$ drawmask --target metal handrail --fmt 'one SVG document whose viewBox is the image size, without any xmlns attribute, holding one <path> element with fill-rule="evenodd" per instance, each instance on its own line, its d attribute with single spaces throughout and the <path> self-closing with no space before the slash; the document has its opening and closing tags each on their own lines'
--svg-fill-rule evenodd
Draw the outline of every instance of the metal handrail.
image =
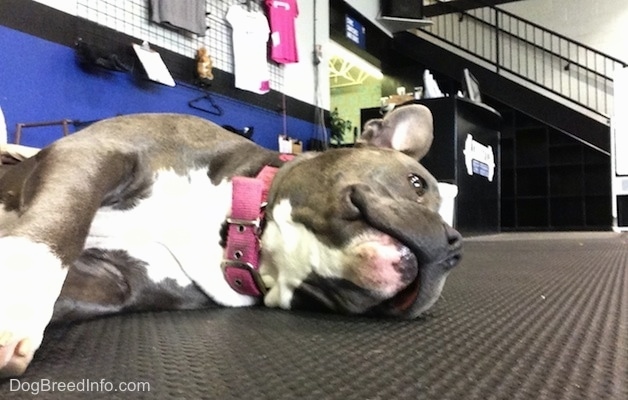
<svg viewBox="0 0 628 400">
<path fill-rule="evenodd" d="M 612 111 L 612 73 L 615 69 L 628 66 L 628 63 L 601 52 L 511 13 L 477 0 L 478 8 L 465 11 L 455 11 L 455 3 L 446 2 L 452 9 L 453 13 L 432 17 L 433 25 L 422 27 L 420 31 L 493 66 L 496 73 L 508 73 L 601 116 L 608 118 Z"/>
<path fill-rule="evenodd" d="M 494 7 L 489 7 L 497 10 L 501 14 L 509 16 L 511 18 L 525 22 L 529 25 L 533 26 L 534 28 L 552 33 L 552 35 L 563 40 L 576 44 L 580 47 L 604 57 L 617 63 L 621 64 L 626 65 L 626 62 L 601 52 L 585 44 L 575 41 L 568 37 L 557 32 L 552 31 L 533 22 L 522 18 L 510 12 Z M 478 2 L 483 3 L 481 0 L 478 0 Z"/>
</svg>

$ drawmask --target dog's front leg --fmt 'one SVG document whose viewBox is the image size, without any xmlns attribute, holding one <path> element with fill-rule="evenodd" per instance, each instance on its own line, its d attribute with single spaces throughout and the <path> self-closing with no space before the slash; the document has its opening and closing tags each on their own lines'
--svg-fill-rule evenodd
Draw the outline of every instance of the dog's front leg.
<svg viewBox="0 0 628 400">
<path fill-rule="evenodd" d="M 44 150 L 36 157 L 16 166 L 0 179 L 0 217 L 12 216 L 0 222 L 0 377 L 13 376 L 22 374 L 30 362 L 43 337 L 43 333 L 52 316 L 54 305 L 64 283 L 69 267 L 81 254 L 93 218 L 105 195 L 115 188 L 123 177 L 134 168 L 134 157 L 95 151 L 84 153 L 63 143 Z"/>
</svg>

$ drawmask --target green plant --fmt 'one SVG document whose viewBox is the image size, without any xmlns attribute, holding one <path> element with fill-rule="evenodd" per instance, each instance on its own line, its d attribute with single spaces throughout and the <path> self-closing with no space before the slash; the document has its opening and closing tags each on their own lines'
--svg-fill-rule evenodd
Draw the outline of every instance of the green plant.
<svg viewBox="0 0 628 400">
<path fill-rule="evenodd" d="M 342 119 L 339 115 L 338 109 L 334 107 L 334 109 L 330 114 L 330 139 L 336 142 L 337 145 L 343 142 L 344 134 L 352 129 L 352 124 L 350 120 Z"/>
</svg>

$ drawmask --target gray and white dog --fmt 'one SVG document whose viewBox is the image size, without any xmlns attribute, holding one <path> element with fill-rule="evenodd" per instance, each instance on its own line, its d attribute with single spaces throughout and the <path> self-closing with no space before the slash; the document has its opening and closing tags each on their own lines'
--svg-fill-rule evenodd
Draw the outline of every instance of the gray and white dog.
<svg viewBox="0 0 628 400">
<path fill-rule="evenodd" d="M 23 374 L 41 341 L 48 323 L 78 320 L 129 311 L 197 309 L 212 303 L 232 307 L 262 304 L 269 307 L 323 309 L 350 314 L 363 314 L 415 318 L 435 304 L 449 271 L 460 261 L 462 237 L 438 215 L 440 200 L 436 179 L 417 161 L 427 153 L 432 141 L 432 116 L 427 108 L 415 104 L 398 108 L 380 120 L 369 121 L 356 148 L 302 154 L 288 162 L 278 152 L 267 150 L 206 120 L 192 116 L 169 114 L 138 114 L 106 119 L 50 145 L 34 156 L 0 171 L 0 377 Z M 262 218 L 242 220 L 235 217 L 235 181 L 257 176 L 264 166 L 278 168 L 268 191 Z M 258 264 L 241 260 L 242 250 L 226 255 L 231 231 L 254 233 L 254 246 L 259 245 Z M 263 206 L 256 203 L 253 207 L 257 216 Z M 252 291 L 239 290 L 248 283 Z"/>
</svg>

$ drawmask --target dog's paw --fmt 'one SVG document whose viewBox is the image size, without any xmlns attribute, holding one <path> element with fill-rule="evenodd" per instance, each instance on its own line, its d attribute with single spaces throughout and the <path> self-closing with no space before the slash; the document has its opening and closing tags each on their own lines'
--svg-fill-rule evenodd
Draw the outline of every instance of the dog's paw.
<svg viewBox="0 0 628 400">
<path fill-rule="evenodd" d="M 50 251 L 48 246 L 18 237 L 1 237 L 0 242 L 0 377 L 13 376 L 23 373 L 43 339 L 43 333 L 52 316 L 54 305 L 60 293 L 67 271 L 62 265 L 60 259 Z"/>
<path fill-rule="evenodd" d="M 11 332 L 6 331 L 4 332 L 0 332 L 0 378 L 15 377 L 23 374 L 30 363 L 33 357 L 35 351 L 32 340 L 28 338 L 17 339 Z"/>
</svg>

